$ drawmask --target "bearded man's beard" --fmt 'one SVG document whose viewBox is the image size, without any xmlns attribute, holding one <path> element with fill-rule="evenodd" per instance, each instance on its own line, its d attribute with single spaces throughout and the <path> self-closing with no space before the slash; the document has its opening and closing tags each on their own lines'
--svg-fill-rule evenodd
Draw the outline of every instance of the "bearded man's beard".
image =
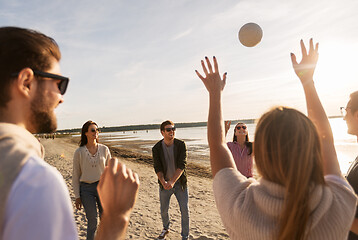
<svg viewBox="0 0 358 240">
<path fill-rule="evenodd" d="M 57 122 L 55 114 L 51 111 L 49 106 L 47 106 L 46 102 L 43 101 L 44 97 L 40 94 L 39 94 L 37 99 L 32 102 L 31 105 L 31 115 L 30 120 L 32 125 L 36 131 L 36 133 L 52 133 L 56 131 L 57 127 Z"/>
</svg>

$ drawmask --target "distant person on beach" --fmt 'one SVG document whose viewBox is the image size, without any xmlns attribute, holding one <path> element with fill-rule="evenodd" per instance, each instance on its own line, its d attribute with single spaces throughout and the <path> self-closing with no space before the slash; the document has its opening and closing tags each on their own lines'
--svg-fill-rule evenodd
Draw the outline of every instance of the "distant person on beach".
<svg viewBox="0 0 358 240">
<path fill-rule="evenodd" d="M 341 108 L 343 118 L 346 122 L 348 129 L 348 133 L 357 136 L 358 141 L 358 91 L 355 92 L 351 93 L 350 98 L 346 106 Z M 358 156 L 350 167 L 347 173 L 346 177 L 348 181 L 353 188 L 356 194 L 358 194 Z M 355 219 L 354 219 L 348 239 L 351 240 L 358 240 L 358 211 L 356 211 Z"/>
<path fill-rule="evenodd" d="M 7 240 L 67 240 L 78 239 L 78 235 L 68 190 L 63 178 L 58 171 L 43 160 L 44 154 L 44 148 L 32 134 L 39 133 L 50 133 L 56 131 L 57 123 L 54 109 L 63 102 L 63 96 L 66 91 L 69 79 L 60 75 L 59 63 L 61 56 L 57 43 L 51 38 L 39 32 L 33 30 L 14 27 L 0 27 L 0 34 L 0 193 L 0 240 Z M 129 220 L 129 216 L 133 208 L 137 195 L 139 182 L 138 176 L 121 164 L 113 157 L 101 177 L 98 189 L 103 208 L 102 220 L 97 231 L 96 240 L 124 239 Z"/>
<path fill-rule="evenodd" d="M 226 143 L 231 152 L 237 169 L 243 175 L 248 178 L 253 176 L 253 158 L 252 154 L 253 150 L 253 143 L 249 141 L 248 130 L 246 124 L 240 122 L 236 124 L 234 131 L 233 140 L 234 141 Z M 225 137 L 229 129 L 230 129 L 231 121 L 225 121 Z"/>
<path fill-rule="evenodd" d="M 87 121 L 82 127 L 81 134 L 80 147 L 75 151 L 73 159 L 73 171 L 72 180 L 75 199 L 75 206 L 79 211 L 83 205 L 86 214 L 87 222 L 87 240 L 93 240 L 97 226 L 97 208 L 100 216 L 102 215 L 102 206 L 98 195 L 97 188 L 100 178 L 111 156 L 108 146 L 98 143 L 98 135 L 99 131 L 98 126 L 94 121 Z"/>
<path fill-rule="evenodd" d="M 225 141 L 225 130 L 222 112 L 221 96 L 226 82 L 226 72 L 221 79 L 216 58 L 213 67 L 208 58 L 201 62 L 205 77 L 196 71 L 209 93 L 208 140 L 212 173 L 214 177 L 213 188 L 217 207 L 225 227 L 229 234 L 231 239 L 257 239 L 261 240 L 284 239 L 322 239 L 329 240 L 346 239 L 354 216 L 353 208 L 356 204 L 356 197 L 352 188 L 342 176 L 334 147 L 333 136 L 327 117 L 316 92 L 313 79 L 314 72 L 318 57 L 318 44 L 314 45 L 311 38 L 308 54 L 301 39 L 302 61 L 297 64 L 295 55 L 291 53 L 291 58 L 295 72 L 301 81 L 305 94 L 308 113 L 308 117 L 294 109 L 286 107 L 276 107 L 262 115 L 256 127 L 254 154 L 258 173 L 263 177 L 258 180 L 252 178 L 248 179 L 236 170 L 234 161 Z"/>
<path fill-rule="evenodd" d="M 163 137 L 163 139 L 156 143 L 152 149 L 152 152 L 154 164 L 154 169 L 158 178 L 159 187 L 160 207 L 163 229 L 158 239 L 165 239 L 165 237 L 169 232 L 170 223 L 168 211 L 171 196 L 174 194 L 178 201 L 181 214 L 181 228 L 182 226 L 181 235 L 183 240 L 188 239 L 189 235 L 189 218 L 188 195 L 187 179 L 186 174 L 187 152 L 186 144 L 181 140 L 175 138 L 175 124 L 171 121 L 167 120 L 162 123 L 160 127 L 160 131 Z"/>
</svg>

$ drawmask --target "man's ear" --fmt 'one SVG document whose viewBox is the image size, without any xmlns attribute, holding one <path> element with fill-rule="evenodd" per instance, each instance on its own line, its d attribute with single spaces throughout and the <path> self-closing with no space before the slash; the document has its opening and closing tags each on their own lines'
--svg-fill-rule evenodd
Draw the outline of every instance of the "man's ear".
<svg viewBox="0 0 358 240">
<path fill-rule="evenodd" d="M 23 68 L 19 73 L 15 82 L 16 82 L 16 88 L 19 92 L 21 94 L 25 96 L 29 96 L 30 90 L 32 89 L 34 82 L 34 74 L 31 68 Z"/>
</svg>

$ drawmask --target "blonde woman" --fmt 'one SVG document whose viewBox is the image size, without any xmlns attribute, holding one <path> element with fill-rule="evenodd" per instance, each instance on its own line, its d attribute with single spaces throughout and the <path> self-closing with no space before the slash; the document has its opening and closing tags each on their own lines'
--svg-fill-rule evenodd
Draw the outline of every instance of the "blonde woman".
<svg viewBox="0 0 358 240">
<path fill-rule="evenodd" d="M 342 176 L 340 170 L 333 142 L 333 135 L 327 117 L 316 92 L 313 80 L 313 75 L 318 57 L 318 44 L 314 46 L 311 38 L 309 53 L 301 40 L 302 61 L 297 64 L 295 54 L 290 54 L 294 69 L 302 84 L 305 93 L 308 112 L 308 117 L 294 109 L 283 107 L 277 107 L 266 113 L 260 119 L 256 127 L 254 155 L 258 171 L 262 177 L 258 180 L 248 179 L 237 171 L 231 154 L 225 142 L 225 132 L 222 114 L 221 97 L 226 81 L 226 73 L 221 80 L 215 56 L 213 68 L 208 58 L 201 62 L 205 77 L 196 71 L 209 93 L 208 139 L 210 150 L 211 167 L 214 178 L 213 184 L 214 194 L 219 213 L 231 239 L 258 239 L 262 240 L 283 239 L 297 240 L 306 239 L 346 239 L 353 220 L 356 203 L 356 198 L 352 189 Z"/>
<path fill-rule="evenodd" d="M 79 211 L 83 205 L 86 214 L 87 222 L 87 240 L 91 240 L 94 239 L 95 232 L 97 228 L 97 208 L 100 215 L 102 212 L 102 206 L 98 195 L 97 188 L 98 183 L 107 163 L 112 158 L 108 147 L 102 144 L 98 143 L 98 125 L 92 121 L 88 121 L 82 126 L 81 134 L 80 147 L 75 151 L 73 161 L 73 176 L 72 180 L 75 197 L 75 206 Z"/>
</svg>

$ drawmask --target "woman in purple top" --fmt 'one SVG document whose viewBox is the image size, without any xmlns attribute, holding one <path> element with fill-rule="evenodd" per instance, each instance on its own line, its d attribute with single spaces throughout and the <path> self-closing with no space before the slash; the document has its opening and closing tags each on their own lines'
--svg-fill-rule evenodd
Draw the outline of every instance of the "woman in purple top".
<svg viewBox="0 0 358 240">
<path fill-rule="evenodd" d="M 252 155 L 253 149 L 253 143 L 249 141 L 248 132 L 247 126 L 243 123 L 239 122 L 235 127 L 234 131 L 233 140 L 232 142 L 228 142 L 227 144 L 232 154 L 238 171 L 242 174 L 248 178 L 253 176 L 253 160 Z M 225 125 L 226 135 L 230 127 L 231 121 L 225 121 Z"/>
</svg>

